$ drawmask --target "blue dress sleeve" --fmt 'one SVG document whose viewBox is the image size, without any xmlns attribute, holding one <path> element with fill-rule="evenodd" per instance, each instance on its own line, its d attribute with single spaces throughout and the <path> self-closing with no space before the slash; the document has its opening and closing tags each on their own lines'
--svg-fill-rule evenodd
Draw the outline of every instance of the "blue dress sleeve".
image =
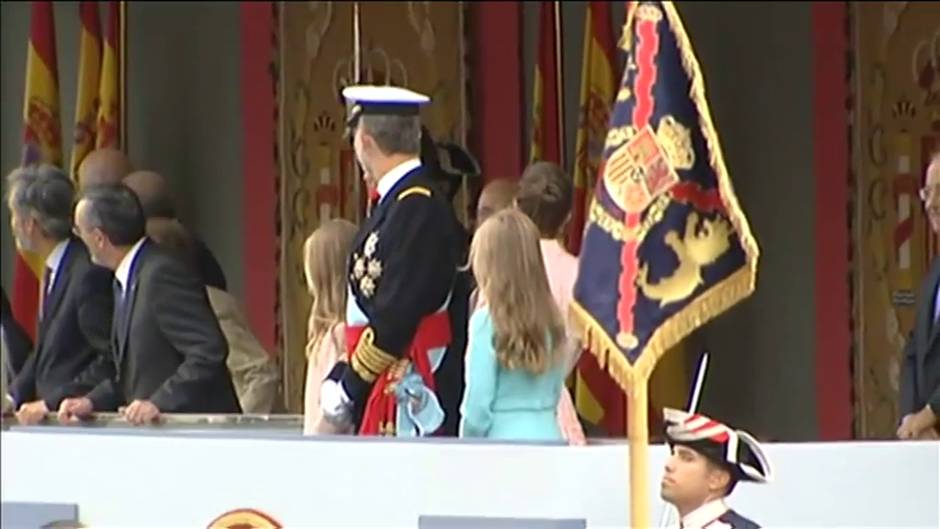
<svg viewBox="0 0 940 529">
<path fill-rule="evenodd" d="M 493 331 L 492 322 L 488 312 L 485 308 L 476 311 L 470 319 L 469 349 L 467 354 L 465 376 L 465 388 L 461 408 L 460 437 L 486 437 L 493 421 L 492 405 L 495 398 L 498 367 L 493 341 Z"/>
</svg>

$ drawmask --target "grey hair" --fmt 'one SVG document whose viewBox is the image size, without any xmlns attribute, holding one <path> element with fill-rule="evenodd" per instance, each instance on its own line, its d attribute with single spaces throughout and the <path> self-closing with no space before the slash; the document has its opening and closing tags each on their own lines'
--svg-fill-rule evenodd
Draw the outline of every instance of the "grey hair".
<svg viewBox="0 0 940 529">
<path fill-rule="evenodd" d="M 146 220 L 138 198 L 131 189 L 122 184 L 103 184 L 91 187 L 83 193 L 82 198 L 88 205 L 86 218 L 91 228 L 99 228 L 114 246 L 131 246 L 145 236 Z"/>
<path fill-rule="evenodd" d="M 37 221 L 44 235 L 49 238 L 58 241 L 67 239 L 72 232 L 75 190 L 73 183 L 63 171 L 53 165 L 41 164 L 17 168 L 8 175 L 8 204 L 20 214 L 31 214 Z"/>
<path fill-rule="evenodd" d="M 420 118 L 416 116 L 386 115 L 363 115 L 360 119 L 359 126 L 372 137 L 380 150 L 387 155 L 398 154 L 419 155 L 421 146 L 421 131 Z"/>
</svg>

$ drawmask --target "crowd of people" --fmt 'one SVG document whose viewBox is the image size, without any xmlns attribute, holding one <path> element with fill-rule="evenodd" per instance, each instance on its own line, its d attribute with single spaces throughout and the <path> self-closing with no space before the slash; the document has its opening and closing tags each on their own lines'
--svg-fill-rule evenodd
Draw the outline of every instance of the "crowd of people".
<svg viewBox="0 0 940 529">
<path fill-rule="evenodd" d="M 458 222 L 452 205 L 462 174 L 478 169 L 471 155 L 451 144 L 435 144 L 420 122 L 419 109 L 429 98 L 401 88 L 361 86 L 344 90 L 350 110 L 348 132 L 372 199 L 370 215 L 358 226 L 340 219 L 323 221 L 304 243 L 304 273 L 312 303 L 309 314 L 303 433 L 308 435 L 339 434 L 467 437 L 585 443 L 585 436 L 565 383 L 583 348 L 566 324 L 579 262 L 559 242 L 570 218 L 573 199 L 571 179 L 555 163 L 535 162 L 517 179 L 494 179 L 479 192 L 472 234 Z M 51 164 L 17 167 L 8 177 L 6 198 L 18 250 L 43 258 L 36 342 L 14 321 L 5 292 L 1 301 L 5 405 L 21 424 L 36 424 L 54 412 L 62 423 L 78 421 L 100 411 L 118 411 L 132 424 L 150 424 L 164 413 L 271 413 L 279 396 L 280 374 L 275 359 L 258 342 L 228 289 L 224 271 L 208 246 L 181 223 L 165 177 L 155 172 L 136 170 L 121 151 L 106 149 L 91 152 L 80 165 L 76 181 Z M 739 481 L 765 482 L 773 476 L 768 461 L 752 436 L 701 415 L 665 410 L 666 438 L 672 447 L 662 486 L 663 497 L 678 507 L 685 527 L 754 527 L 722 502 Z M 936 297 L 931 314 L 926 302 L 905 359 L 902 439 L 936 436 L 938 337 L 940 265 L 934 264 L 926 294 Z M 922 196 L 935 231 L 940 231 L 940 161 L 934 158 Z"/>
<path fill-rule="evenodd" d="M 280 374 L 276 362 L 254 337 L 228 288 L 222 268 L 204 242 L 192 236 L 176 217 L 176 209 L 165 178 L 153 171 L 135 171 L 126 156 L 118 150 L 107 149 L 90 152 L 81 165 L 75 182 L 56 166 L 32 165 L 17 168 L 8 176 L 6 197 L 11 216 L 11 230 L 19 251 L 44 256 L 36 344 L 12 317 L 8 297 L 3 293 L 3 337 L 8 387 L 5 399 L 22 425 L 39 423 L 52 411 L 64 420 L 77 420 L 96 411 L 121 411 L 129 421 L 143 425 L 164 412 L 223 412 L 272 413 L 279 392 Z"/>
</svg>

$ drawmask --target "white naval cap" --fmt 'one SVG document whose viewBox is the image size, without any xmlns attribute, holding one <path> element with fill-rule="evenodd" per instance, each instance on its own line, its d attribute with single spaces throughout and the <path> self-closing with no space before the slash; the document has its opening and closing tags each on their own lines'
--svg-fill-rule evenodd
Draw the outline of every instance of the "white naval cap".
<svg viewBox="0 0 940 529">
<path fill-rule="evenodd" d="M 353 126 L 361 115 L 418 115 L 421 106 L 430 102 L 429 96 L 401 87 L 374 85 L 357 85 L 344 88 L 342 94 L 351 107 L 346 125 Z"/>
</svg>

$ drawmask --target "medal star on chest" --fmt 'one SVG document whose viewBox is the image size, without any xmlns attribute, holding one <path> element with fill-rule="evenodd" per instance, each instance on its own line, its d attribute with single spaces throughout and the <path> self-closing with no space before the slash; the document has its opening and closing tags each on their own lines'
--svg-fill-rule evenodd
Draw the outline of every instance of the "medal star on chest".
<svg viewBox="0 0 940 529">
<path fill-rule="evenodd" d="M 365 275 L 366 271 L 366 261 L 364 257 L 360 256 L 354 255 L 353 276 L 355 280 L 359 280 Z"/>
<path fill-rule="evenodd" d="M 379 239 L 378 232 L 372 232 L 367 238 L 364 244 L 364 255 L 367 257 L 372 257 L 375 253 Z"/>
</svg>

